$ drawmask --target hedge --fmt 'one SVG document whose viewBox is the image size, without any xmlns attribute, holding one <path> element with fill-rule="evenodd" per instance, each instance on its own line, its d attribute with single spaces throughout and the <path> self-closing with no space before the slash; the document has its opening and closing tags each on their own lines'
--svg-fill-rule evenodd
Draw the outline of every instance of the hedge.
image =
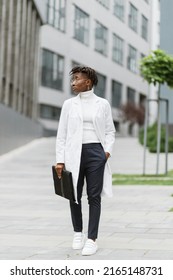
<svg viewBox="0 0 173 280">
<path fill-rule="evenodd" d="M 156 153 L 157 151 L 157 125 L 156 123 L 147 128 L 147 146 L 150 152 Z M 165 152 L 165 129 L 162 125 L 161 128 L 161 139 L 160 148 L 160 152 Z M 143 146 L 144 142 L 144 128 L 141 128 L 139 132 L 139 141 Z M 169 152 L 173 152 L 173 137 L 169 137 L 168 142 L 169 149 L 168 150 Z"/>
</svg>

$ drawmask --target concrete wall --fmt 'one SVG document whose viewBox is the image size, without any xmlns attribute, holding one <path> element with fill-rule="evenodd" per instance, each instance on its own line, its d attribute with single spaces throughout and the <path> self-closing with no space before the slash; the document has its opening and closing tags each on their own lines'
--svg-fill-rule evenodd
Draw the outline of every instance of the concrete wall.
<svg viewBox="0 0 173 280">
<path fill-rule="evenodd" d="M 6 153 L 11 150 L 21 146 L 36 138 L 40 137 L 43 135 L 43 131 L 42 127 L 39 123 L 27 118 L 23 115 L 21 115 L 10 108 L 7 107 L 1 104 L 0 105 L 0 155 Z"/>
<path fill-rule="evenodd" d="M 47 6 L 46 7 L 47 3 L 47 0 L 33 0 L 36 6 L 41 18 L 44 24 L 46 22 L 46 18 Z"/>
<path fill-rule="evenodd" d="M 44 15 L 46 11 L 46 0 L 33 0 L 36 6 L 34 6 L 32 1 L 26 0 L 1 0 L 0 3 L 0 155 L 27 143 L 33 139 L 43 135 L 42 125 L 37 120 L 38 110 L 37 98 L 38 91 L 39 73 L 38 68 L 39 64 L 40 42 L 40 27 L 43 23 Z"/>
</svg>

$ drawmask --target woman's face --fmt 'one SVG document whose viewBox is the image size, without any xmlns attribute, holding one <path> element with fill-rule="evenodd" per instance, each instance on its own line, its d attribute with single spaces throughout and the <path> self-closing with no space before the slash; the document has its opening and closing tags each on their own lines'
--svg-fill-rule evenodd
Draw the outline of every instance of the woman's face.
<svg viewBox="0 0 173 280">
<path fill-rule="evenodd" d="M 79 72 L 80 73 L 77 73 L 73 74 L 71 81 L 71 85 L 72 89 L 75 93 L 85 92 L 86 91 L 91 90 L 92 86 L 91 80 L 87 78 L 88 77 L 84 74 Z"/>
</svg>

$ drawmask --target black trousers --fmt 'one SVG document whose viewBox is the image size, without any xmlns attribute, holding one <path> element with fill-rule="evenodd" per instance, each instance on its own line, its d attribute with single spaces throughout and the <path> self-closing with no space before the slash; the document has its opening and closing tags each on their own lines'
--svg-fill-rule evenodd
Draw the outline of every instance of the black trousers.
<svg viewBox="0 0 173 280">
<path fill-rule="evenodd" d="M 83 144 L 82 147 L 81 159 L 79 175 L 77 187 L 78 204 L 70 202 L 71 215 L 73 227 L 75 232 L 82 232 L 83 228 L 82 209 L 81 201 L 84 182 L 84 178 L 86 178 L 87 190 L 89 209 L 88 235 L 88 238 L 92 239 L 96 239 L 98 235 L 98 231 L 101 209 L 101 194 L 103 186 L 103 179 L 105 164 L 107 159 L 105 153 L 101 144 L 99 143 L 90 143 L 88 144 Z"/>
</svg>

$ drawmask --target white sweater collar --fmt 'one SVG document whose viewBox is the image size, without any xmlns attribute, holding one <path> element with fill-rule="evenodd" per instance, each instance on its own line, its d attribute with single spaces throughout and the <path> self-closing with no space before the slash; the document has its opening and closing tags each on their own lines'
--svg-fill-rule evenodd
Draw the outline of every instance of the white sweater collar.
<svg viewBox="0 0 173 280">
<path fill-rule="evenodd" d="M 84 99 L 92 97 L 94 93 L 92 88 L 91 90 L 79 93 L 81 99 Z"/>
</svg>

